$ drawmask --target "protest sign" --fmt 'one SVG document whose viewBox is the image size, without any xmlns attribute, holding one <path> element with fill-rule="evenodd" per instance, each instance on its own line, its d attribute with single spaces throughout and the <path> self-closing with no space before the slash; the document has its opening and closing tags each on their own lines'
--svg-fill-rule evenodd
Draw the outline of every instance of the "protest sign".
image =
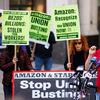
<svg viewBox="0 0 100 100">
<path fill-rule="evenodd" d="M 65 71 L 48 71 L 50 72 L 44 71 L 38 71 L 34 72 L 14 72 L 13 75 L 13 100 L 46 100 L 46 99 L 50 100 L 54 99 L 52 100 L 64 100 L 68 99 L 69 100 L 73 100 L 73 98 L 77 98 L 77 99 L 78 100 L 79 100 L 80 96 L 80 92 L 78 90 L 77 92 L 77 87 L 74 85 L 69 85 L 75 78 L 70 79 L 70 78 L 73 74 L 75 72 L 69 71 L 71 72 Z M 95 96 L 94 97 L 95 89 L 92 89 L 88 88 L 89 91 L 88 91 L 87 95 L 82 95 L 83 100 L 94 100 Z M 89 84 L 95 84 L 94 82 L 95 76 L 89 81 Z M 89 96 L 88 94 L 89 92 Z"/>
<path fill-rule="evenodd" d="M 2 43 L 2 15 L 3 11 L 4 10 L 0 9 L 0 49 L 6 48 L 6 46 L 3 46 Z"/>
<path fill-rule="evenodd" d="M 54 7 L 52 16 L 54 21 L 56 33 L 56 40 L 59 41 L 67 40 L 76 39 L 80 38 L 80 26 L 79 17 L 78 6 L 76 5 L 65 5 L 67 6 L 59 7 Z"/>
<path fill-rule="evenodd" d="M 50 31 L 50 24 L 51 16 L 44 13 L 36 12 L 37 11 L 32 11 L 31 14 L 31 24 L 30 22 L 31 26 L 29 32 L 30 41 L 37 42 L 35 43 L 46 44 L 44 43 L 48 42 L 49 35 Z"/>
<path fill-rule="evenodd" d="M 27 45 L 29 44 L 29 16 L 30 12 L 26 11 L 9 10 L 3 10 L 3 14 L 2 19 L 3 19 L 2 28 L 2 43 L 5 45 L 24 45 L 22 44 Z"/>
</svg>

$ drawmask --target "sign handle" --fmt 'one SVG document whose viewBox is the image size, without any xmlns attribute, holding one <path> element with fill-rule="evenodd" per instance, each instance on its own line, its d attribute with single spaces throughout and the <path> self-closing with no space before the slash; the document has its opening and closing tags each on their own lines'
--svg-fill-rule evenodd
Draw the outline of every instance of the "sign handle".
<svg viewBox="0 0 100 100">
<path fill-rule="evenodd" d="M 14 50 L 14 58 L 17 59 L 17 54 L 16 49 L 16 45 L 13 47 L 15 47 Z M 17 63 L 15 63 L 14 71 L 18 70 L 17 69 Z"/>
<path fill-rule="evenodd" d="M 67 40 L 67 53 L 68 59 L 68 63 L 70 63 L 70 55 L 69 44 L 69 40 Z M 71 68 L 68 69 L 71 70 Z"/>
</svg>

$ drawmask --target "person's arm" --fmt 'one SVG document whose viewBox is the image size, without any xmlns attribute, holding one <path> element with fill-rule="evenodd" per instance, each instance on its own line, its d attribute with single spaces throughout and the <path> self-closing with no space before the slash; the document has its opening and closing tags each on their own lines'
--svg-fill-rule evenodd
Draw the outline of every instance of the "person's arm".
<svg viewBox="0 0 100 100">
<path fill-rule="evenodd" d="M 93 55 L 89 54 L 85 63 L 85 70 L 88 70 L 88 67 L 90 63 L 90 61 L 92 57 L 92 56 Z"/>
<path fill-rule="evenodd" d="M 93 55 L 96 51 L 96 46 L 92 46 L 91 48 L 90 46 L 89 53 L 89 54 L 85 63 L 85 70 L 88 70 L 88 67 L 90 63 L 91 57 L 92 59 Z"/>
<path fill-rule="evenodd" d="M 2 66 L 1 67 L 0 69 L 3 71 L 7 71 L 7 68 L 8 70 L 11 66 L 12 68 L 13 62 L 10 62 Z"/>
<path fill-rule="evenodd" d="M 55 37 L 53 32 L 51 30 L 50 33 L 48 43 L 52 44 L 56 43 Z"/>
<path fill-rule="evenodd" d="M 10 69 L 10 67 L 12 67 L 14 65 L 13 61 L 9 61 L 8 63 L 7 58 L 7 56 L 5 55 L 1 55 L 0 58 L 0 68 L 2 71 L 6 71 Z"/>
<path fill-rule="evenodd" d="M 68 64 L 68 59 L 67 57 L 64 63 L 64 69 L 67 70 L 71 69 L 71 65 L 73 64 L 69 63 Z"/>
</svg>

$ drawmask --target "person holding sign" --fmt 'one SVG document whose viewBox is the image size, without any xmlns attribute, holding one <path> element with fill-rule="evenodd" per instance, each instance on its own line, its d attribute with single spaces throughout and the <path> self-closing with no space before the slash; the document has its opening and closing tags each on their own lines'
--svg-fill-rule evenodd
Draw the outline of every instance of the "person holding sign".
<svg viewBox="0 0 100 100">
<path fill-rule="evenodd" d="M 53 64 L 52 60 L 52 56 L 53 44 L 56 43 L 54 36 L 54 33 L 52 32 L 50 32 L 49 40 L 48 41 L 48 45 L 36 44 L 35 51 L 35 69 L 37 70 L 41 70 L 42 69 L 42 65 L 44 65 L 44 70 L 51 70 L 52 66 L 52 62 Z"/>
<path fill-rule="evenodd" d="M 64 69 L 66 70 L 70 70 L 68 69 L 76 71 L 76 69 L 77 67 L 82 65 L 83 66 L 84 66 L 86 58 L 87 58 L 88 52 L 88 47 L 89 49 L 88 45 L 87 40 L 85 36 L 81 35 L 81 39 L 74 40 L 70 40 L 69 42 L 69 46 L 70 56 L 69 54 L 70 58 L 70 62 L 67 61 L 67 57 L 64 63 Z"/>
<path fill-rule="evenodd" d="M 22 70 L 29 70 L 33 69 L 29 58 L 28 57 L 27 51 L 26 53 L 22 48 L 19 48 L 18 55 L 18 61 L 15 57 L 14 59 L 14 46 L 8 45 L 10 46 L 6 46 L 8 47 L 1 53 L 0 54 L 0 70 L 4 71 L 3 72 L 3 81 L 2 79 L 4 94 L 5 100 L 11 100 L 12 90 L 12 80 L 11 82 L 12 78 L 12 73 L 14 70 L 14 66 L 17 62 L 17 69 Z"/>
</svg>

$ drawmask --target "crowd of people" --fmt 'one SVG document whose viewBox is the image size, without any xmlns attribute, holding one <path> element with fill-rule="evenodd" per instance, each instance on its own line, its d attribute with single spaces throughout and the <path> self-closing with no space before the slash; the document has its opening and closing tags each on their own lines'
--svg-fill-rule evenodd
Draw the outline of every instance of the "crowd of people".
<svg viewBox="0 0 100 100">
<path fill-rule="evenodd" d="M 52 57 L 53 44 L 56 43 L 55 40 L 54 34 L 55 33 L 51 32 L 50 33 L 49 39 L 47 44 L 49 45 L 36 44 L 35 49 L 34 47 L 35 51 L 34 53 L 35 57 L 35 66 L 32 65 L 31 57 L 32 55 L 31 49 L 29 45 L 25 46 L 25 45 L 20 46 L 16 46 L 16 51 L 15 49 L 15 46 L 9 45 L 5 48 L 1 48 L 0 51 L 0 70 L 3 71 L 3 79 L 2 81 L 4 93 L 5 100 L 11 100 L 12 96 L 11 97 L 12 93 L 12 72 L 15 70 L 27 71 L 31 70 L 32 71 L 37 70 L 41 70 L 44 64 L 44 70 L 51 70 L 53 62 Z M 16 56 L 15 54 L 15 50 L 16 52 Z"/>
<path fill-rule="evenodd" d="M 32 58 L 32 53 L 31 53 L 33 49 L 30 48 L 30 46 L 18 46 L 17 49 L 17 57 L 15 57 L 14 48 L 14 46 L 10 45 L 6 46 L 6 48 L 0 49 L 0 70 L 4 71 L 3 72 L 3 79 L 2 84 L 3 82 L 3 88 L 4 92 L 5 100 L 11 100 L 12 90 L 12 83 L 11 81 L 12 77 L 12 73 L 15 69 L 15 64 L 16 66 L 16 70 L 32 70 L 30 71 L 38 70 L 42 70 L 43 65 L 44 66 L 44 70 L 51 70 L 52 68 L 53 61 L 52 57 L 53 45 L 54 44 L 56 43 L 55 39 L 54 34 L 55 33 L 51 32 L 50 33 L 49 39 L 47 45 L 37 44 L 35 45 L 34 52 L 35 60 L 34 58 L 35 66 L 32 65 L 31 56 Z M 91 58 L 94 56 L 100 59 L 100 49 L 98 50 L 97 51 L 95 46 L 93 46 L 89 48 L 87 39 L 86 38 L 82 33 L 80 39 L 70 40 L 69 43 L 69 48 L 70 62 L 68 62 L 68 59 L 67 54 L 64 64 L 64 69 L 67 70 L 71 70 L 76 71 L 76 70 L 78 66 L 83 66 L 85 71 L 86 70 L 87 70 L 90 63 Z M 97 88 L 96 89 L 96 100 L 100 100 L 100 80 L 99 82 L 100 76 L 100 67 L 98 67 L 97 70 L 97 75 L 96 84 Z"/>
<path fill-rule="evenodd" d="M 31 49 L 30 46 L 18 46 L 17 49 L 17 56 L 15 56 L 15 50 L 14 46 L 10 45 L 6 46 L 6 48 L 4 48 L 0 49 L 0 70 L 3 71 L 3 76 L 2 85 L 3 83 L 4 96 L 5 100 L 13 100 L 11 99 L 12 97 L 12 73 L 15 69 L 18 70 L 29 71 L 42 70 L 43 65 L 44 66 L 44 70 L 48 70 L 48 71 L 52 69 L 53 61 L 52 57 L 53 45 L 56 43 L 55 39 L 54 34 L 51 30 L 48 42 L 46 45 L 38 44 L 36 42 L 35 46 L 32 47 L 35 49 Z M 82 33 L 80 39 L 70 40 L 69 41 L 69 45 L 68 47 L 70 52 L 68 52 L 69 54 L 69 58 L 67 53 L 66 58 L 64 62 L 64 69 L 68 71 L 69 70 L 71 70 L 76 71 L 76 70 L 78 66 L 82 66 L 84 70 L 84 71 L 88 71 L 88 68 L 91 62 L 91 58 L 94 57 L 96 57 L 99 62 L 100 56 L 100 49 L 96 50 L 96 46 L 92 46 L 89 48 L 87 39 L 86 38 Z M 97 70 L 96 87 L 96 100 L 100 100 L 100 64 Z M 2 45 L 1 36 L 1 30 L 2 24 L 0 24 L 0 45 Z M 32 57 L 34 57 L 35 66 L 32 65 L 33 59 Z M 69 59 L 71 60 L 69 62 L 68 58 Z"/>
</svg>

